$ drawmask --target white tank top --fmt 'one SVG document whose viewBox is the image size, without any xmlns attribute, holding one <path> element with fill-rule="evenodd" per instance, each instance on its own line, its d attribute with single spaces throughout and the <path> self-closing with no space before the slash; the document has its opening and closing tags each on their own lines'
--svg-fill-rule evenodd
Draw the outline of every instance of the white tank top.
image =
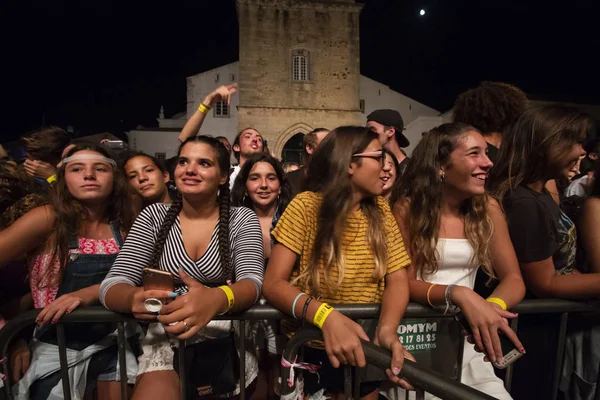
<svg viewBox="0 0 600 400">
<path fill-rule="evenodd" d="M 451 239 L 439 238 L 437 245 L 437 250 L 440 261 L 438 270 L 435 274 L 427 275 L 423 277 L 419 276 L 419 279 L 432 283 L 443 284 L 454 284 L 468 287 L 473 289 L 475 282 L 476 274 L 479 267 L 479 263 L 473 259 L 474 251 L 471 245 L 467 239 Z"/>
</svg>

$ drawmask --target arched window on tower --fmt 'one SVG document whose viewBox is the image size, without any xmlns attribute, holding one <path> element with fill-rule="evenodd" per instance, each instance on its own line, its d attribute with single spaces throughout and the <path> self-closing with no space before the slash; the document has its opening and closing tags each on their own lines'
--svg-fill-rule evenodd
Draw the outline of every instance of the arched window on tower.
<svg viewBox="0 0 600 400">
<path fill-rule="evenodd" d="M 298 82 L 305 82 L 310 81 L 310 52 L 305 49 L 296 49 L 292 51 L 292 77 L 293 81 Z"/>
</svg>

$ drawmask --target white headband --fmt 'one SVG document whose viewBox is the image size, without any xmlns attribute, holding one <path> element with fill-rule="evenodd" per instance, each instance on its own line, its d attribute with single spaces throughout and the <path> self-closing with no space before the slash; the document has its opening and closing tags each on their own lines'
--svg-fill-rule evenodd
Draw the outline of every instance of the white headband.
<svg viewBox="0 0 600 400">
<path fill-rule="evenodd" d="M 117 167 L 117 166 L 116 162 L 112 159 L 100 155 L 90 154 L 75 154 L 62 160 L 63 165 L 64 165 L 69 162 L 79 160 L 92 160 L 101 161 L 110 164 L 115 168 Z"/>
</svg>

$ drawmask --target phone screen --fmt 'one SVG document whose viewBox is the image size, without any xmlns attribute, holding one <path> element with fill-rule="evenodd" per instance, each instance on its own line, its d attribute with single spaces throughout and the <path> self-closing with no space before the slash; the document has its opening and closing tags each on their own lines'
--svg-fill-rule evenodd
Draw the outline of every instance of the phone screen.
<svg viewBox="0 0 600 400">
<path fill-rule="evenodd" d="M 497 361 L 492 363 L 495 367 L 499 369 L 503 369 L 507 367 L 521 357 L 523 354 L 517 349 L 509 338 L 501 332 L 498 332 L 502 350 L 503 358 L 502 362 Z M 472 335 L 472 330 L 468 322 L 461 311 L 455 315 L 455 320 L 461 327 L 464 330 L 470 335 Z"/>
</svg>

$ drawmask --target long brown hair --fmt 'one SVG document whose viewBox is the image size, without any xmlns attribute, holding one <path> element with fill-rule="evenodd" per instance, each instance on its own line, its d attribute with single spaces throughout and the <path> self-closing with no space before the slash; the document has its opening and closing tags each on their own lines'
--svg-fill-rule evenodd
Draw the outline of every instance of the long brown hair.
<svg viewBox="0 0 600 400">
<path fill-rule="evenodd" d="M 440 177 L 440 169 L 448 164 L 451 155 L 462 136 L 469 131 L 478 131 L 470 125 L 459 123 L 446 123 L 426 133 L 413 151 L 410 163 L 393 188 L 391 203 L 406 202 L 410 207 L 407 227 L 410 234 L 409 248 L 413 266 L 422 277 L 436 273 L 439 267 L 440 259 L 437 248 L 441 223 L 441 210 L 443 194 L 443 183 Z M 474 250 L 474 257 L 482 268 L 490 277 L 494 276 L 489 249 L 489 244 L 493 231 L 493 224 L 488 215 L 488 207 L 486 194 L 469 198 L 461 204 L 459 211 L 464 220 L 465 235 Z"/>
<path fill-rule="evenodd" d="M 26 173 L 24 169 L 15 162 L 7 160 L 0 160 L 0 230 L 4 229 L 9 226 L 26 213 L 37 207 L 48 204 L 49 200 L 47 190 L 47 188 L 38 183 Z"/>
<path fill-rule="evenodd" d="M 374 140 L 378 139 L 377 135 L 364 127 L 352 126 L 344 126 L 332 130 L 318 147 L 309 163 L 307 189 L 321 194 L 323 198 L 319 213 L 318 224 L 310 267 L 295 279 L 304 281 L 312 294 L 318 296 L 324 293 L 334 294 L 342 283 L 344 276 L 345 257 L 342 251 L 342 240 L 351 206 L 352 191 L 351 180 L 348 171 L 350 164 L 355 161 L 358 165 L 363 161 L 352 154 L 360 153 Z M 365 198 L 360 206 L 368 221 L 367 239 L 374 258 L 375 266 L 372 276 L 374 282 L 383 279 L 387 265 L 387 247 L 382 213 L 377 206 L 375 198 Z M 319 272 L 321 264 L 324 269 L 325 282 L 321 282 Z M 337 272 L 337 281 L 333 282 L 334 271 Z"/>
<path fill-rule="evenodd" d="M 553 169 L 551 157 L 552 152 L 561 153 L 569 151 L 573 145 L 582 141 L 594 128 L 593 119 L 588 115 L 581 112 L 574 108 L 560 105 L 545 105 L 531 108 L 524 112 L 518 120 L 505 132 L 498 159 L 487 180 L 487 188 L 501 204 L 506 193 L 513 190 L 520 185 L 524 185 L 544 180 L 554 179 L 559 177 L 548 175 Z"/>
<path fill-rule="evenodd" d="M 219 229 L 218 234 L 219 254 L 222 267 L 227 278 L 232 277 L 232 271 L 229 236 L 230 200 L 229 176 L 225 183 L 219 186 L 218 202 L 219 204 Z M 165 243 L 171 228 L 175 222 L 182 208 L 183 200 L 180 191 L 175 194 L 175 198 L 168 211 L 158 233 L 150 263 L 151 268 L 157 268 L 162 255 Z M 215 153 L 217 159 L 217 163 L 222 174 L 228 174 L 230 168 L 229 153 L 223 144 L 218 140 L 211 137 L 202 136 L 191 137 L 182 143 L 178 149 L 177 158 L 179 158 L 182 149 L 189 143 L 201 143 L 209 145 Z"/>
<path fill-rule="evenodd" d="M 82 226 L 82 221 L 87 217 L 88 211 L 84 204 L 72 196 L 68 189 L 65 178 L 65 167 L 64 162 L 57 172 L 56 184 L 52 186 L 50 199 L 56 218 L 55 226 L 52 237 L 54 242 L 54 257 L 58 256 L 62 270 L 66 267 L 67 262 L 69 238 L 80 233 Z M 130 204 L 129 190 L 124 176 L 119 168 L 113 168 L 113 189 L 105 202 L 106 206 L 104 213 L 104 219 L 109 222 L 118 221 L 122 231 L 128 232 L 133 222 L 132 208 Z M 106 149 L 99 145 L 89 143 L 73 146 L 66 156 L 67 158 L 80 151 L 90 150 L 100 154 L 105 157 L 114 159 L 113 155 Z"/>
</svg>

